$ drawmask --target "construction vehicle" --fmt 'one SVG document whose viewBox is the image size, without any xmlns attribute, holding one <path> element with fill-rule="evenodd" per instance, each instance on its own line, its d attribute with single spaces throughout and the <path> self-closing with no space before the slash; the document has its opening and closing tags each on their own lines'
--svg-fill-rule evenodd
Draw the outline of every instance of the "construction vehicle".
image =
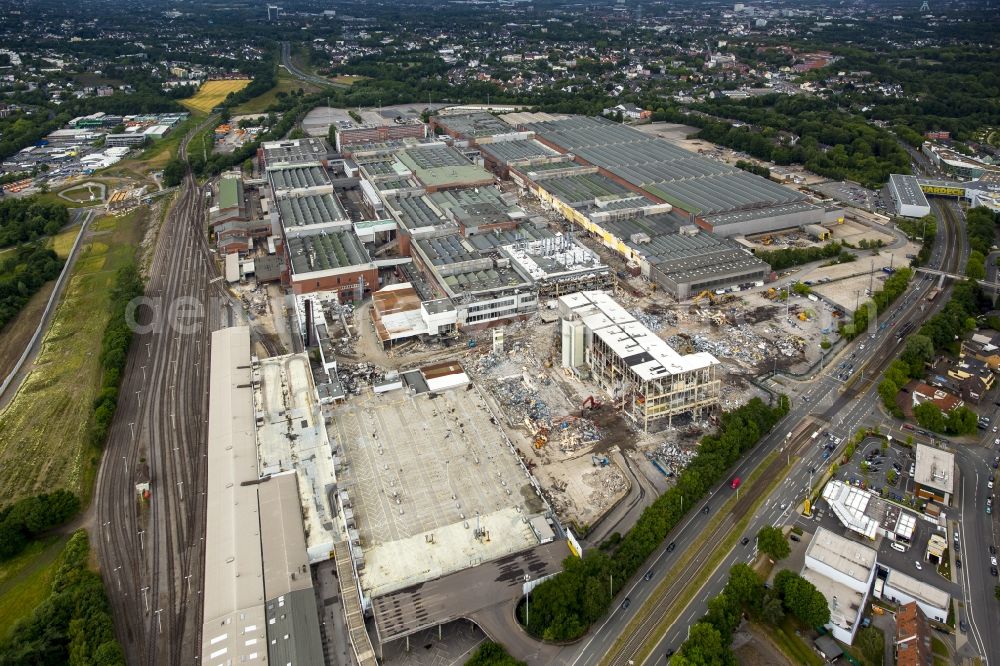
<svg viewBox="0 0 1000 666">
<path fill-rule="evenodd" d="M 799 320 L 804 322 L 809 320 L 809 318 L 808 314 L 804 311 L 800 312 L 797 314 Z"/>
<path fill-rule="evenodd" d="M 592 462 L 595 466 L 600 467 L 604 467 L 609 466 L 610 462 L 607 456 L 599 456 L 595 454 L 592 457 Z"/>
<path fill-rule="evenodd" d="M 692 303 L 696 304 L 707 297 L 709 299 L 710 303 L 714 304 L 716 300 L 715 296 L 712 292 L 708 290 L 704 290 L 697 295 L 692 299 Z"/>
<path fill-rule="evenodd" d="M 535 449 L 541 449 L 545 444 L 548 440 L 547 436 L 540 433 L 535 437 L 534 445 Z"/>
<path fill-rule="evenodd" d="M 604 405 L 592 395 L 591 395 L 586 398 L 582 404 L 581 409 L 585 411 L 589 408 L 591 410 L 595 410 L 599 409 Z"/>
<path fill-rule="evenodd" d="M 774 300 L 778 296 L 778 292 L 774 287 L 770 287 L 764 295 L 764 297 L 770 300 Z"/>
</svg>

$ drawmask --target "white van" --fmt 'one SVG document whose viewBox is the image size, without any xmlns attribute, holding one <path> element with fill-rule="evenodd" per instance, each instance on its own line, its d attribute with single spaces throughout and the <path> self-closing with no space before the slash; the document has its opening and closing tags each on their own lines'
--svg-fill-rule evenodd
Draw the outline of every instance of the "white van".
<svg viewBox="0 0 1000 666">
<path fill-rule="evenodd" d="M 890 544 L 891 548 L 900 552 L 906 552 L 906 547 L 900 543 L 895 541 Z"/>
</svg>

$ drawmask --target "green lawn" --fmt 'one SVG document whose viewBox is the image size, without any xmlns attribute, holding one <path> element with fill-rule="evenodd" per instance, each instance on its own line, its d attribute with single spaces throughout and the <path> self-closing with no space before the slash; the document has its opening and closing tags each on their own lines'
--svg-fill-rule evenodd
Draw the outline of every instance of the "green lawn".
<svg viewBox="0 0 1000 666">
<path fill-rule="evenodd" d="M 14 398 L 0 415 L 0 504 L 5 504 L 28 495 L 65 488 L 88 500 L 100 452 L 89 447 L 86 438 L 101 374 L 99 355 L 104 328 L 108 319 L 109 291 L 118 268 L 132 260 L 144 232 L 147 209 L 141 208 L 126 216 L 101 220 L 96 226 L 100 234 L 84 243 L 32 370 Z"/>
<path fill-rule="evenodd" d="M 278 92 L 290 93 L 301 88 L 308 94 L 317 91 L 318 87 L 299 80 L 294 77 L 283 68 L 278 68 L 277 85 L 270 90 L 232 109 L 232 115 L 239 115 L 263 113 L 277 100 Z"/>
<path fill-rule="evenodd" d="M 17 621 L 28 614 L 51 593 L 51 582 L 55 572 L 58 558 L 69 537 L 54 537 L 31 543 L 26 550 L 16 557 L 0 564 L 0 639 L 6 636 Z"/>
</svg>

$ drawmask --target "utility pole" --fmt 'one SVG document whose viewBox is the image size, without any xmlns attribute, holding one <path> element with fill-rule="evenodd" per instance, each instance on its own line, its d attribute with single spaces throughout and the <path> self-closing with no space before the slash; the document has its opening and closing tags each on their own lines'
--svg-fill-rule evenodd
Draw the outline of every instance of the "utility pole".
<svg viewBox="0 0 1000 666">
<path fill-rule="evenodd" d="M 149 585 L 141 588 L 144 604 L 146 614 L 149 612 L 147 593 L 150 590 Z"/>
<path fill-rule="evenodd" d="M 156 616 L 158 625 L 158 633 L 162 635 L 162 623 L 160 613 L 161 613 L 163 609 L 161 608 L 162 609 L 158 609 L 154 612 Z"/>
</svg>

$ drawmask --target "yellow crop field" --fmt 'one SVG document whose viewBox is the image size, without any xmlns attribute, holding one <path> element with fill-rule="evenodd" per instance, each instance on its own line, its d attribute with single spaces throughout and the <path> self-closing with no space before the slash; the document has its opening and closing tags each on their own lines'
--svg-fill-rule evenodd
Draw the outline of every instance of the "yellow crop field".
<svg viewBox="0 0 1000 666">
<path fill-rule="evenodd" d="M 233 79 L 231 80 L 210 80 L 205 82 L 193 97 L 180 101 L 181 104 L 194 111 L 208 113 L 222 102 L 228 94 L 241 90 L 250 83 L 251 79 Z"/>
</svg>

